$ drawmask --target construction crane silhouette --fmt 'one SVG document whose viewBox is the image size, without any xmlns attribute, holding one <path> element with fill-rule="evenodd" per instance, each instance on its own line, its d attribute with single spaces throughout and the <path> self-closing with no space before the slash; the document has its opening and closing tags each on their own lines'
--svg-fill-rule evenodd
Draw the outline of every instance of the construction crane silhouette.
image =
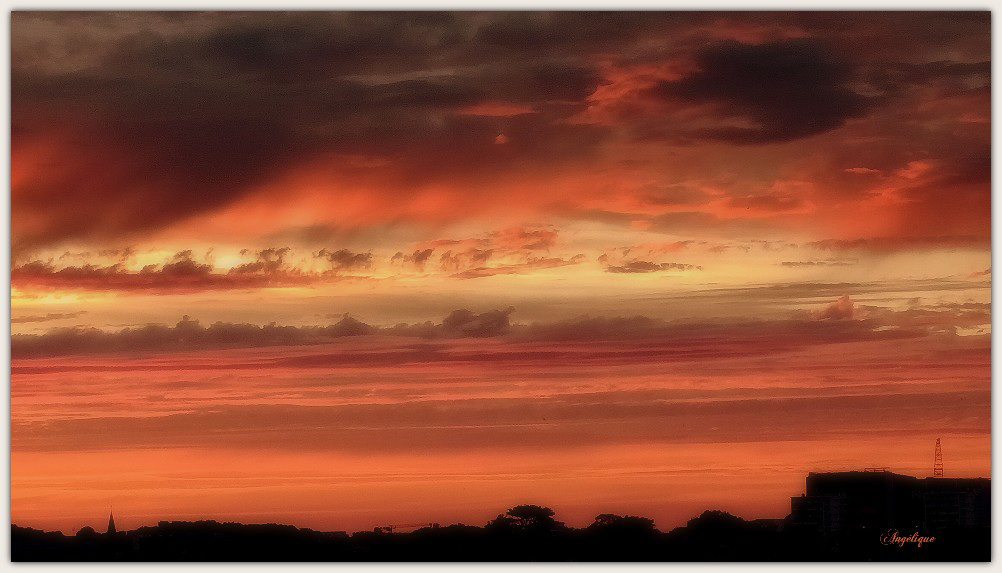
<svg viewBox="0 0 1002 573">
<path fill-rule="evenodd" d="M 941 443 L 941 439 L 937 437 L 935 444 L 934 466 L 933 471 L 933 477 L 944 477 L 944 472 L 943 461 Z"/>
<path fill-rule="evenodd" d="M 375 527 L 373 531 L 377 533 L 391 533 L 398 529 L 411 529 L 427 527 L 436 528 L 440 527 L 439 523 L 417 523 L 415 524 L 403 524 L 380 526 Z"/>
</svg>

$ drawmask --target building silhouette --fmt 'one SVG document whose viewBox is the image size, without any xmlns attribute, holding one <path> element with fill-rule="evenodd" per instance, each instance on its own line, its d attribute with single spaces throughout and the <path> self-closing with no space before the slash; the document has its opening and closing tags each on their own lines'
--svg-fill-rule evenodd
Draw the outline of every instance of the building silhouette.
<svg viewBox="0 0 1002 573">
<path fill-rule="evenodd" d="M 953 478 L 925 478 L 926 487 L 923 492 L 924 526 L 932 530 L 951 528 L 974 528 L 989 527 L 991 519 L 990 479 L 986 478 L 963 479 Z"/>
<path fill-rule="evenodd" d="M 113 516 L 113 512 L 110 512 L 108 526 L 106 534 L 109 535 L 113 535 L 117 532 Z"/>
<path fill-rule="evenodd" d="M 808 473 L 805 494 L 791 498 L 790 525 L 828 537 L 845 532 L 900 530 L 920 530 L 924 532 L 933 532 L 951 529 L 973 529 L 990 527 L 990 478 L 919 478 L 883 470 Z"/>
</svg>

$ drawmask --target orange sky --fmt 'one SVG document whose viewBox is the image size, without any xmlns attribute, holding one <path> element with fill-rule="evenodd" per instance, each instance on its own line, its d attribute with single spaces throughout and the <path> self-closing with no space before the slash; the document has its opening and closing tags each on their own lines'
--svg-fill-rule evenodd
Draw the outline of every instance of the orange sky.
<svg viewBox="0 0 1002 573">
<path fill-rule="evenodd" d="M 990 148 L 989 13 L 137 13 L 13 12 L 11 28 L 12 515 L 17 525 L 72 530 L 100 521 L 112 503 L 126 528 L 171 518 L 285 522 L 324 529 L 363 529 L 396 521 L 483 522 L 518 502 L 548 505 L 573 526 L 604 512 L 643 514 L 668 529 L 713 506 L 747 517 L 782 517 L 808 471 L 883 466 L 914 475 L 928 474 L 933 440 L 941 436 L 951 475 L 990 475 Z"/>
</svg>

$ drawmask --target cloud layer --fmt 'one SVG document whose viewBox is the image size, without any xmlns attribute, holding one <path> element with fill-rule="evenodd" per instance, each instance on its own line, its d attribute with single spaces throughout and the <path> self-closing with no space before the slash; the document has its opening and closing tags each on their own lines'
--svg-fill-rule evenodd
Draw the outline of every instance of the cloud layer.
<svg viewBox="0 0 1002 573">
<path fill-rule="evenodd" d="M 673 341 L 673 348 L 657 350 L 666 357 L 706 351 L 707 356 L 779 352 L 810 345 L 956 334 L 958 328 L 987 327 L 990 323 L 990 306 L 973 303 L 897 311 L 881 307 L 856 305 L 847 294 L 820 308 L 791 314 L 789 319 L 758 321 L 737 317 L 727 320 L 662 320 L 639 315 L 630 317 L 593 317 L 585 315 L 555 322 L 525 324 L 512 322 L 514 307 L 477 313 L 467 309 L 456 309 L 439 322 L 403 323 L 381 327 L 368 325 L 346 314 L 333 324 L 321 326 L 292 326 L 240 324 L 216 322 L 206 326 L 186 315 L 173 326 L 153 324 L 110 332 L 91 327 L 66 327 L 50 329 L 46 334 L 16 334 L 12 336 L 12 357 L 25 358 L 94 353 L 150 351 L 186 351 L 207 349 L 330 344 L 340 338 L 371 335 L 441 339 L 503 337 L 513 343 L 634 340 Z M 436 358 L 433 351 L 427 358 Z"/>
<path fill-rule="evenodd" d="M 154 233 L 191 238 L 197 230 L 246 239 L 309 228 L 346 234 L 406 220 L 439 224 L 474 217 L 520 216 L 543 217 L 600 211 L 657 229 L 663 217 L 699 218 L 705 228 L 725 228 L 737 221 L 767 219 L 769 229 L 843 230 L 851 241 L 865 231 L 848 224 L 863 216 L 880 238 L 907 234 L 988 236 L 989 17 L 986 13 L 540 13 L 136 13 L 14 12 L 12 19 L 12 245 L 17 253 L 69 242 L 140 240 Z M 527 248 L 547 245 L 550 237 L 507 236 Z"/>
</svg>

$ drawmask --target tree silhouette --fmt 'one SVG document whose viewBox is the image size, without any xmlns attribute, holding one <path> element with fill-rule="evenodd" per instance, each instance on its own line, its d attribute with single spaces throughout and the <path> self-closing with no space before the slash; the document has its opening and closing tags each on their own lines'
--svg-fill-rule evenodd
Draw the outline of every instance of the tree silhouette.
<svg viewBox="0 0 1002 573">
<path fill-rule="evenodd" d="M 98 537 L 98 533 L 90 526 L 85 526 L 76 532 L 76 537 L 81 538 L 94 538 Z"/>
<path fill-rule="evenodd" d="M 742 529 L 746 526 L 747 522 L 743 519 L 721 510 L 706 510 L 700 515 L 688 521 L 687 526 L 690 530 L 727 530 Z"/>
<path fill-rule="evenodd" d="M 815 530 L 791 527 L 790 520 L 746 520 L 722 511 L 707 511 L 668 533 L 659 532 L 650 518 L 607 513 L 596 516 L 592 524 L 582 529 L 570 528 L 555 519 L 553 509 L 536 505 L 519 505 L 507 510 L 483 527 L 456 525 L 426 528 L 390 535 L 371 531 L 347 532 L 321 532 L 289 525 L 224 523 L 207 520 L 191 522 L 162 522 L 109 536 L 84 526 L 74 537 L 11 525 L 11 561 L 244 561 L 457 562 L 488 561 L 832 561 L 989 561 L 991 557 L 991 533 L 989 525 L 936 530 L 937 543 L 908 548 L 881 545 L 874 532 L 828 537 Z"/>
<path fill-rule="evenodd" d="M 554 519 L 554 512 L 551 508 L 534 505 L 519 505 L 508 510 L 486 525 L 489 529 L 505 530 L 529 533 L 549 533 L 565 528 L 564 524 Z"/>
<path fill-rule="evenodd" d="M 634 516 L 621 516 L 614 514 L 599 514 L 595 519 L 588 529 L 597 532 L 610 532 L 636 534 L 647 534 L 658 532 L 652 519 Z"/>
</svg>

